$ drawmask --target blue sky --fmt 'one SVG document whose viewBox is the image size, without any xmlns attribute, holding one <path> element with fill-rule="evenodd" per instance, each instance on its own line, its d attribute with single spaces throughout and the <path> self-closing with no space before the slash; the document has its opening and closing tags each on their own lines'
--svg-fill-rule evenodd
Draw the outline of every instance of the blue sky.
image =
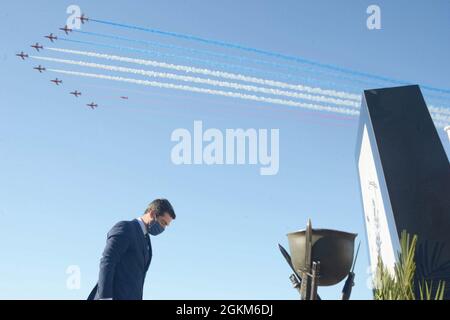
<svg viewBox="0 0 450 320">
<path fill-rule="evenodd" d="M 39 62 L 18 60 L 14 54 L 22 50 L 32 53 L 29 45 L 37 41 L 47 45 L 43 35 L 53 32 L 62 37 L 57 28 L 65 24 L 67 5 L 78 4 L 87 15 L 96 18 L 200 36 L 292 55 L 356 70 L 446 89 L 450 89 L 450 44 L 447 40 L 450 29 L 450 2 L 396 1 L 284 1 L 118 1 L 35 1 L 31 3 L 5 1 L 0 17 L 2 45 L 0 49 L 0 169 L 0 298 L 85 299 L 95 283 L 106 234 L 114 223 L 138 217 L 150 201 L 157 197 L 168 197 L 177 211 L 177 219 L 165 233 L 152 239 L 154 255 L 145 286 L 145 299 L 294 299 L 298 297 L 289 282 L 290 271 L 276 247 L 279 242 L 287 246 L 286 233 L 304 228 L 310 216 L 315 227 L 339 229 L 357 233 L 362 245 L 357 267 L 353 298 L 362 299 L 372 298 L 366 283 L 368 261 L 355 159 L 357 120 L 331 117 L 324 113 L 242 100 L 65 76 L 63 86 L 55 87 L 48 80 L 55 76 L 49 73 L 39 74 L 30 68 Z M 170 159 L 172 131 L 178 128 L 192 129 L 194 120 L 202 120 L 205 128 L 280 128 L 280 170 L 276 176 L 260 176 L 258 166 L 175 166 Z M 89 23 L 82 30 L 98 32 L 236 54 L 242 53 L 136 31 Z M 382 14 L 382 30 L 368 30 L 366 26 L 366 7 L 378 3 Z M 81 290 L 66 289 L 66 267 L 77 264 L 81 270 Z M 318 289 L 323 298 L 333 299 L 340 296 L 341 285 Z M 53 46 L 116 53 L 113 49 L 99 49 L 62 41 Z M 101 106 L 94 111 L 84 106 L 93 99 Z M 67 93 L 76 88 L 84 95 L 77 100 Z M 84 35 L 70 35 L 69 39 L 94 40 Z M 440 129 L 442 140 L 448 154 L 450 144 Z M 449 100 L 440 99 L 438 104 L 450 107 Z M 117 99 L 121 95 L 129 95 L 128 102 Z M 113 45 L 116 41 L 95 39 Z M 173 63 L 188 63 L 174 59 Z"/>
</svg>

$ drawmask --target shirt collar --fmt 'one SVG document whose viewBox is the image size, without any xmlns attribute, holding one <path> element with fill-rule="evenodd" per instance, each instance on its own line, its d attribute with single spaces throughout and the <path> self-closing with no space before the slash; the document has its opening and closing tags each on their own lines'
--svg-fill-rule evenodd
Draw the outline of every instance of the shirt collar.
<svg viewBox="0 0 450 320">
<path fill-rule="evenodd" d="M 137 220 L 140 225 L 142 230 L 145 236 L 146 234 L 147 236 L 148 230 L 147 232 L 147 228 L 141 217 L 138 217 Z"/>
</svg>

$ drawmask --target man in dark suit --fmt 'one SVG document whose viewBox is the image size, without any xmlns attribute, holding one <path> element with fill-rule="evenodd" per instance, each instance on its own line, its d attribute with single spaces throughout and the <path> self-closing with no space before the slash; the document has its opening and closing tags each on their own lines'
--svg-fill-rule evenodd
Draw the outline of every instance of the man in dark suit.
<svg viewBox="0 0 450 320">
<path fill-rule="evenodd" d="M 143 296 L 143 289 L 146 273 L 149 267 L 152 256 L 152 249 L 149 235 L 155 236 L 163 232 L 166 228 L 176 216 L 172 206 L 168 200 L 164 199 L 157 199 L 150 203 L 142 216 L 136 219 L 129 221 L 122 221 L 118 223 L 108 232 L 106 245 L 101 259 L 98 283 L 93 289 L 87 300 L 142 300 Z"/>
</svg>

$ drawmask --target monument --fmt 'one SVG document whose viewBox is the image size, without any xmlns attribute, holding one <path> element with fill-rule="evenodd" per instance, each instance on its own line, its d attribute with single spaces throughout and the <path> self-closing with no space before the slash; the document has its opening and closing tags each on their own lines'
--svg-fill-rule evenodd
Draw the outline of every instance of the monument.
<svg viewBox="0 0 450 320">
<path fill-rule="evenodd" d="M 357 141 L 356 157 L 371 266 L 375 270 L 379 256 L 388 268 L 392 269 L 396 260 L 399 249 L 399 238 L 403 230 L 418 236 L 418 243 L 416 255 L 417 277 L 430 280 L 436 285 L 438 280 L 446 280 L 446 299 L 450 299 L 450 169 L 449 162 L 418 85 L 368 90 L 363 93 Z"/>
</svg>

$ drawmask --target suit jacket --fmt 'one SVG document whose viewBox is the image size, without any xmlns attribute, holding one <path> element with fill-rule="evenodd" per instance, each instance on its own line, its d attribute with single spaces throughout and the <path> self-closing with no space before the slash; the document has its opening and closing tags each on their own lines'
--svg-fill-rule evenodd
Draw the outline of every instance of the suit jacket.
<svg viewBox="0 0 450 320">
<path fill-rule="evenodd" d="M 111 298 L 115 300 L 142 300 L 143 294 L 143 287 L 147 271 L 151 262 L 152 250 L 150 241 L 147 242 L 140 224 L 136 219 L 131 221 L 122 221 L 118 223 L 108 232 L 107 241 L 100 263 L 99 279 L 97 284 L 89 295 L 88 300 L 106 299 Z"/>
</svg>

